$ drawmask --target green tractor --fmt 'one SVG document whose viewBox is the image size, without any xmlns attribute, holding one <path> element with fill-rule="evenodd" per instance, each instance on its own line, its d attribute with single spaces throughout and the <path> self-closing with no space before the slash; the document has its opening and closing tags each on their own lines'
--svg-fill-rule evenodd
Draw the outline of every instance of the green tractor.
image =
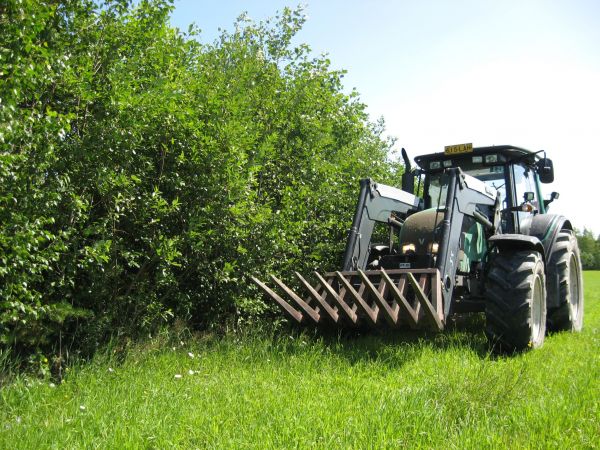
<svg viewBox="0 0 600 450">
<path fill-rule="evenodd" d="M 405 166 L 401 189 L 377 183 L 370 179 L 361 180 L 358 203 L 348 238 L 341 271 L 322 274 L 315 272 L 310 281 L 298 272 L 295 290 L 271 274 L 275 290 L 253 276 L 253 281 L 295 322 L 327 327 L 426 327 L 441 331 L 452 316 L 470 313 L 485 313 L 487 337 L 494 348 L 504 351 L 517 351 L 542 346 L 547 329 L 581 331 L 583 318 L 583 292 L 580 255 L 572 224 L 565 217 L 548 213 L 548 207 L 559 195 L 554 191 L 547 200 L 542 199 L 540 183 L 551 183 L 554 178 L 553 163 L 542 153 L 508 145 L 474 148 L 470 143 L 446 147 L 444 152 L 420 156 L 415 159 L 418 167 L 413 170 L 406 152 L 402 149 Z"/>
</svg>

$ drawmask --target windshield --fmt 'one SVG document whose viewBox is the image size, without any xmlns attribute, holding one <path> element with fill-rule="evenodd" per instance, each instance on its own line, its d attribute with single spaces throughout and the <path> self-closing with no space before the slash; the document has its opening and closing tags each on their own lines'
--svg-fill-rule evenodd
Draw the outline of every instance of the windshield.
<svg viewBox="0 0 600 450">
<path fill-rule="evenodd" d="M 501 205 L 505 206 L 506 193 L 505 184 L 504 166 L 499 165 L 497 166 L 481 166 L 463 170 L 463 172 L 476 178 L 482 181 L 495 192 L 500 192 Z M 437 173 L 429 174 L 429 188 L 428 192 L 430 199 L 430 207 L 445 207 L 447 192 L 447 176 L 441 172 Z"/>
</svg>

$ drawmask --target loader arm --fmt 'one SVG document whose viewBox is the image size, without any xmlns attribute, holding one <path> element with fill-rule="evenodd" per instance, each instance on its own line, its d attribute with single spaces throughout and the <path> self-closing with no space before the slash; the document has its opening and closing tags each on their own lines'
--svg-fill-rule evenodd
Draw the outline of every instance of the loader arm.
<svg viewBox="0 0 600 450">
<path fill-rule="evenodd" d="M 460 249 L 460 241 L 462 226 L 465 216 L 471 217 L 482 225 L 491 234 L 495 234 L 498 222 L 499 204 L 497 195 L 481 181 L 462 172 L 460 168 L 451 168 L 446 170 L 448 178 L 448 187 L 443 219 L 439 241 L 439 252 L 436 262 L 442 281 L 442 292 L 444 307 L 444 316 L 448 316 L 450 312 L 458 265 L 458 253 Z M 486 205 L 492 207 L 494 217 L 490 218 L 479 210 L 478 205 Z"/>
<path fill-rule="evenodd" d="M 360 269 L 364 270 L 367 264 L 370 248 L 371 239 L 376 222 L 387 223 L 393 213 L 398 213 L 405 216 L 410 211 L 418 210 L 420 198 L 396 188 L 374 182 L 372 179 L 362 179 L 360 183 L 360 193 L 352 225 L 348 237 L 343 263 L 342 271 L 347 271 Z"/>
</svg>

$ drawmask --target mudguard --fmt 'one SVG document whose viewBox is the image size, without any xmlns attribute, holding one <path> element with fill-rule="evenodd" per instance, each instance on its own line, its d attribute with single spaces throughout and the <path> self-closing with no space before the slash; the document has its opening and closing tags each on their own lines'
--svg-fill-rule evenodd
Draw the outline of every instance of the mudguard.
<svg viewBox="0 0 600 450">
<path fill-rule="evenodd" d="M 488 239 L 490 249 L 496 247 L 501 250 L 519 250 L 524 249 L 537 251 L 541 254 L 543 259 L 545 260 L 546 251 L 541 241 L 537 237 L 520 234 L 497 234 Z"/>
<path fill-rule="evenodd" d="M 521 223 L 521 234 L 535 237 L 540 241 L 544 248 L 545 258 L 545 262 L 550 261 L 552 250 L 558 234 L 563 229 L 573 230 L 571 223 L 566 217 L 554 214 L 538 214 L 527 218 Z"/>
</svg>

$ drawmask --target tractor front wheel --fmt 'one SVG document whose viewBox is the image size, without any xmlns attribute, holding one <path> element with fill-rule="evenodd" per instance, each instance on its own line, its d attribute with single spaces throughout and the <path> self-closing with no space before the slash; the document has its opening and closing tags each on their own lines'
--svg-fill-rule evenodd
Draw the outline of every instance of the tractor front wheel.
<svg viewBox="0 0 600 450">
<path fill-rule="evenodd" d="M 546 330 L 546 289 L 543 258 L 538 251 L 504 251 L 491 255 L 489 270 L 486 279 L 486 334 L 489 342 L 496 351 L 511 352 L 540 347 L 543 344 Z"/>
</svg>

